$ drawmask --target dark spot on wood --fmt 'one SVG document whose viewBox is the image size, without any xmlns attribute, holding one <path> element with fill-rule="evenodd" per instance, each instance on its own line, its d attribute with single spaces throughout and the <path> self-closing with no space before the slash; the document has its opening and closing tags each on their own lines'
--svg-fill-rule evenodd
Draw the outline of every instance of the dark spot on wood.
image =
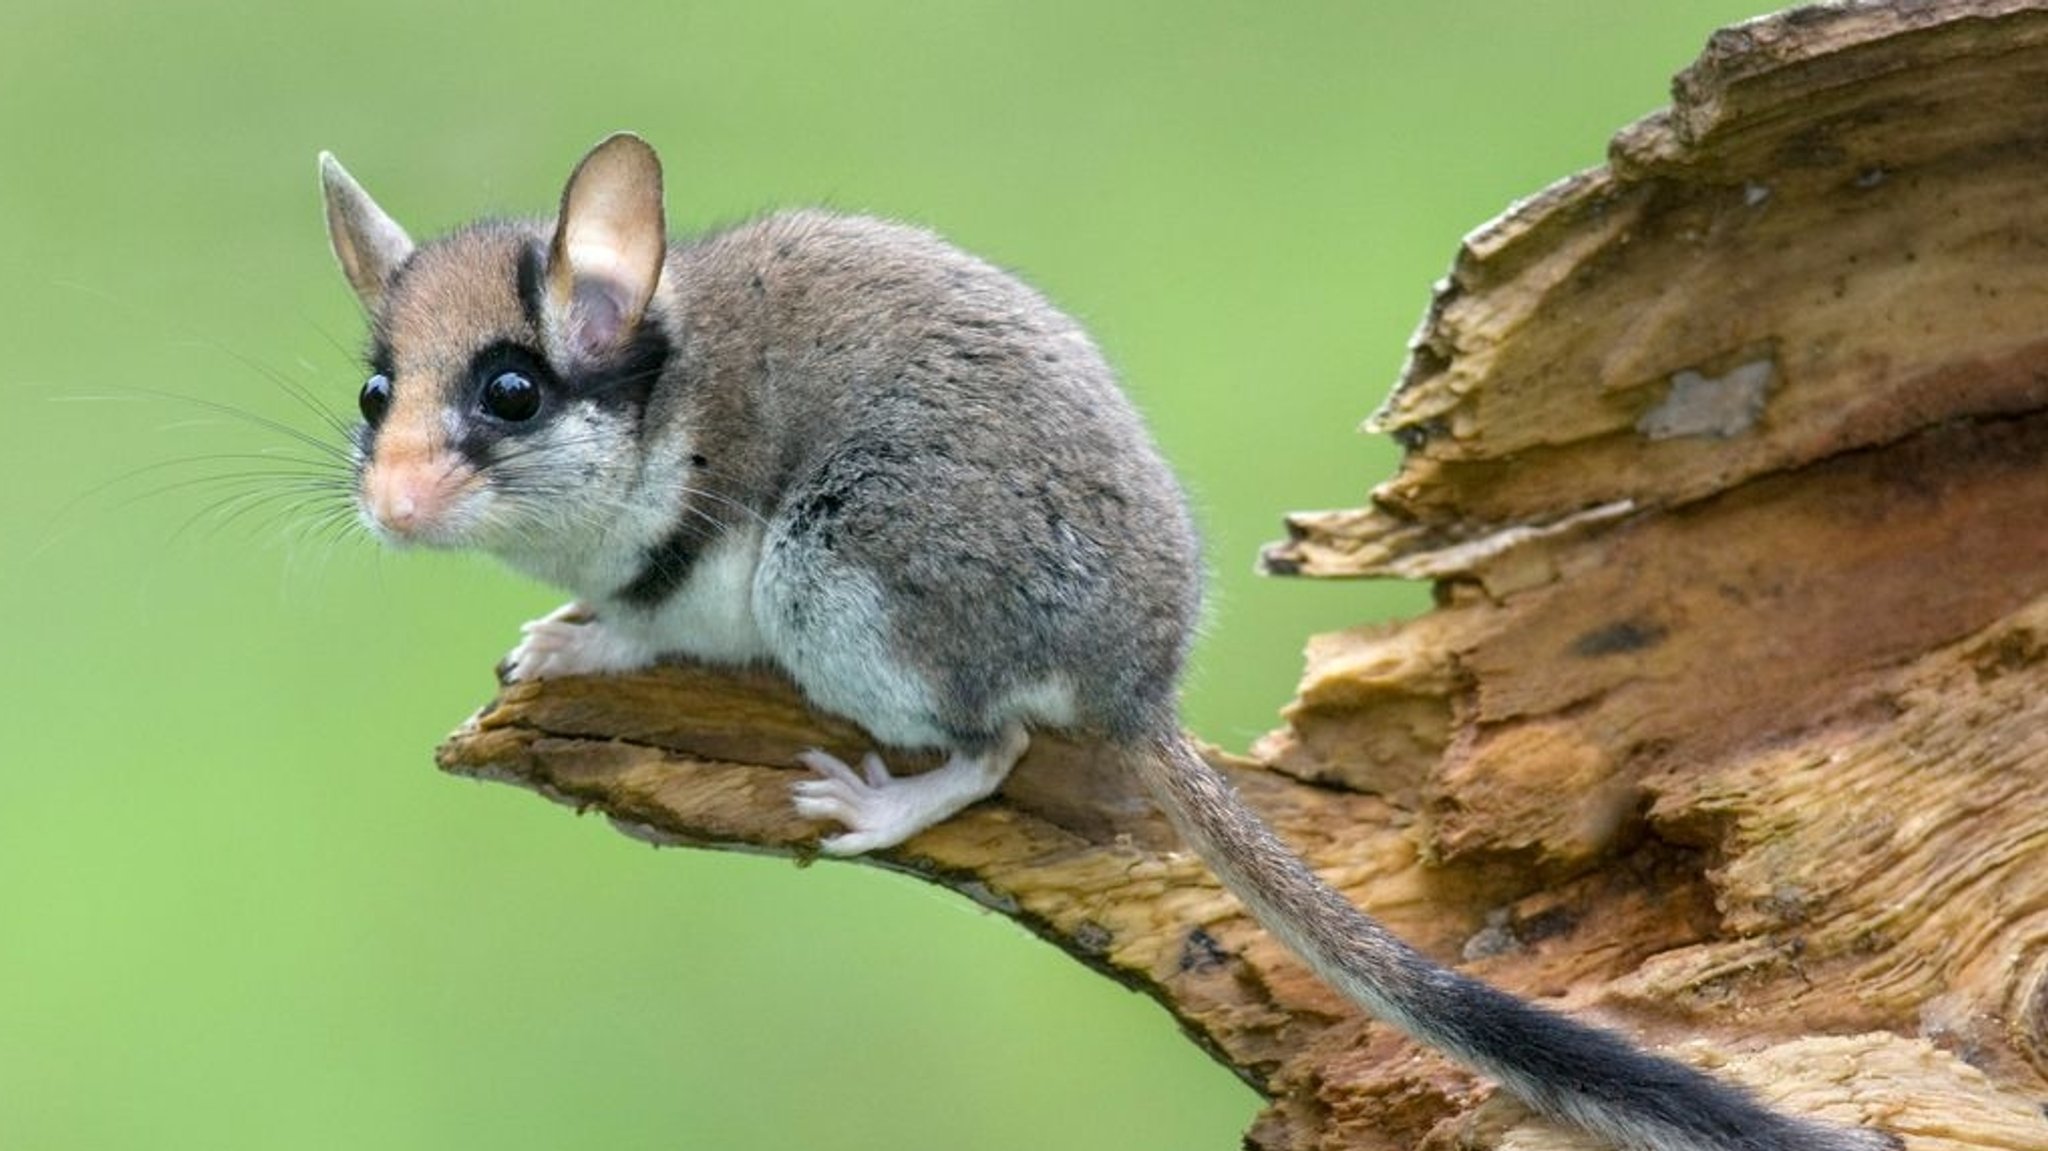
<svg viewBox="0 0 2048 1151">
<path fill-rule="evenodd" d="M 1114 941 L 1113 933 L 1101 924 L 1091 921 L 1084 921 L 1076 927 L 1071 937 L 1076 948 L 1088 955 L 1105 955 Z"/>
<path fill-rule="evenodd" d="M 1987 683 L 2027 669 L 2041 662 L 2048 650 L 2044 650 L 2040 635 L 2027 628 L 2019 628 L 2002 635 L 1975 653 L 1972 663 L 1978 683 Z"/>
<path fill-rule="evenodd" d="M 1178 962 L 1179 970 L 1184 973 L 1204 973 L 1216 970 L 1226 965 L 1231 959 L 1231 953 L 1204 929 L 1194 928 L 1184 939 Z"/>
<path fill-rule="evenodd" d="M 1571 650 L 1574 655 L 1584 658 L 1592 658 L 1638 651 L 1658 645 L 1668 636 L 1668 629 L 1653 622 L 1631 620 L 1614 623 L 1585 633 L 1573 642 Z"/>
<path fill-rule="evenodd" d="M 1526 945 L 1569 934 L 1577 925 L 1577 917 L 1570 909 L 1563 907 L 1553 907 L 1516 922 L 1514 934 L 1521 943 Z"/>
</svg>

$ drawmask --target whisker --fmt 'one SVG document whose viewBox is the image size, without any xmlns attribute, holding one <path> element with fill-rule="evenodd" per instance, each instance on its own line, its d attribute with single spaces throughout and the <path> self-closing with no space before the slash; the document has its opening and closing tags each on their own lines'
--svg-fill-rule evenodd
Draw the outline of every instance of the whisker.
<svg viewBox="0 0 2048 1151">
<path fill-rule="evenodd" d="M 220 401 L 170 391 L 139 386 L 124 386 L 120 389 L 138 396 L 179 402 L 230 417 L 261 429 L 281 435 L 341 464 L 353 467 L 356 459 L 350 450 L 272 417 Z"/>
<path fill-rule="evenodd" d="M 175 543 L 181 540 L 198 525 L 211 519 L 216 520 L 209 539 L 253 508 L 284 498 L 289 494 L 267 489 L 257 489 L 232 493 L 204 505 L 185 518 L 170 535 L 168 542 Z"/>
<path fill-rule="evenodd" d="M 282 521 L 295 522 L 304 518 L 309 509 L 320 508 L 334 510 L 331 502 L 295 493 L 289 493 L 277 497 L 255 498 L 244 501 L 242 505 L 216 521 L 207 538 L 213 538 L 247 516 L 261 514 L 252 526 L 255 530 L 268 530 Z"/>
<path fill-rule="evenodd" d="M 117 509 L 127 508 L 146 500 L 163 496 L 179 491 L 237 485 L 262 485 L 248 489 L 255 491 L 300 491 L 345 496 L 352 492 L 352 486 L 330 482 L 326 477 L 287 473 L 240 472 L 190 477 L 135 494 L 113 505 Z"/>
<path fill-rule="evenodd" d="M 765 528 L 770 523 L 769 518 L 747 503 L 731 497 L 723 495 L 705 487 L 685 484 L 683 489 L 686 494 L 698 496 L 720 503 L 740 511 Z"/>
<path fill-rule="evenodd" d="M 316 512 L 313 516 L 294 520 L 287 530 L 307 542 L 327 547 L 335 546 L 361 527 L 360 519 L 352 506 L 331 506 Z"/>
<path fill-rule="evenodd" d="M 351 471 L 336 466 L 330 461 L 267 453 L 212 453 L 161 461 L 132 468 L 86 490 L 73 503 L 102 494 L 112 489 L 152 474 L 179 468 L 230 462 L 237 463 L 252 462 L 290 465 L 285 467 L 246 473 L 252 475 L 315 476 L 345 482 L 351 479 Z"/>
<path fill-rule="evenodd" d="M 307 386 L 253 359 L 228 351 L 229 354 L 268 379 L 330 430 L 345 440 L 352 439 L 354 431 L 354 422 L 323 401 Z"/>
</svg>

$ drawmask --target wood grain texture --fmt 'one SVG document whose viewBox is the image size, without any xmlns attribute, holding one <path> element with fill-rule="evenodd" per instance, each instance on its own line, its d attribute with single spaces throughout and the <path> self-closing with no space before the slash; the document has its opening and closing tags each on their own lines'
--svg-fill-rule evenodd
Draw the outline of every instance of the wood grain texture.
<svg viewBox="0 0 2048 1151">
<path fill-rule="evenodd" d="M 1431 579 L 1438 606 L 1421 618 L 1315 638 L 1289 722 L 1242 757 L 1210 754 L 1268 820 L 1338 887 L 1433 956 L 1745 1082 L 1790 1109 L 1887 1126 L 1914 1148 L 2048 1151 L 2048 458 L 2048 12 L 2033 4 L 1958 1 L 1797 10 L 1720 32 L 1675 86 L 1675 106 L 1621 131 L 1606 167 L 1559 182 L 1469 236 L 1437 294 L 1396 391 L 1372 422 L 1408 448 L 1401 470 L 1356 510 L 1297 515 L 1264 559 L 1274 573 Z M 1259 1149 L 1592 1147 L 1535 1121 L 1473 1076 L 1355 1012 L 1252 924 L 1096 747 L 1041 737 L 1001 797 L 868 862 L 923 876 L 1016 919 L 1081 961 L 1156 998 L 1202 1045 L 1272 1100 L 1247 1138 Z M 807 856 L 819 831 L 788 808 L 798 749 L 866 750 L 857 728 L 812 712 L 777 678 L 673 667 L 638 675 L 511 686 L 439 750 L 446 770 L 516 782 L 658 842 Z"/>
</svg>

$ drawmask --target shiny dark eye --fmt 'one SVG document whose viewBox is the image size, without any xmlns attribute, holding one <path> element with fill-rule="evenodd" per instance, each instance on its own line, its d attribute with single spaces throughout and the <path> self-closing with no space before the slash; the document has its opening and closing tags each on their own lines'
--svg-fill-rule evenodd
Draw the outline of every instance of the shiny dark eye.
<svg viewBox="0 0 2048 1151">
<path fill-rule="evenodd" d="M 485 385 L 482 395 L 482 406 L 490 416 L 510 422 L 522 422 L 532 418 L 539 410 L 542 398 L 540 388 L 527 377 L 516 372 L 504 372 L 495 376 Z"/>
<path fill-rule="evenodd" d="M 364 385 L 359 395 L 359 407 L 365 421 L 373 428 L 380 424 L 388 409 L 392 398 L 392 383 L 386 375 L 379 373 L 371 376 Z"/>
</svg>

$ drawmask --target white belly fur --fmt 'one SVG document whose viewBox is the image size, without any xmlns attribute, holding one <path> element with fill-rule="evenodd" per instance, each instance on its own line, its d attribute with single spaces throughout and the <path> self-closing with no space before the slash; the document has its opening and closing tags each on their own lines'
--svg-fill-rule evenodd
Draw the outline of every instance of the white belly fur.
<svg viewBox="0 0 2048 1151">
<path fill-rule="evenodd" d="M 752 591 L 761 545 L 760 529 L 749 527 L 727 531 L 697 559 L 684 583 L 671 597 L 652 611 L 609 602 L 599 606 L 599 614 L 620 616 L 649 640 L 657 655 L 683 655 L 710 663 L 743 664 L 764 660 L 769 654 L 755 616 Z"/>
</svg>

